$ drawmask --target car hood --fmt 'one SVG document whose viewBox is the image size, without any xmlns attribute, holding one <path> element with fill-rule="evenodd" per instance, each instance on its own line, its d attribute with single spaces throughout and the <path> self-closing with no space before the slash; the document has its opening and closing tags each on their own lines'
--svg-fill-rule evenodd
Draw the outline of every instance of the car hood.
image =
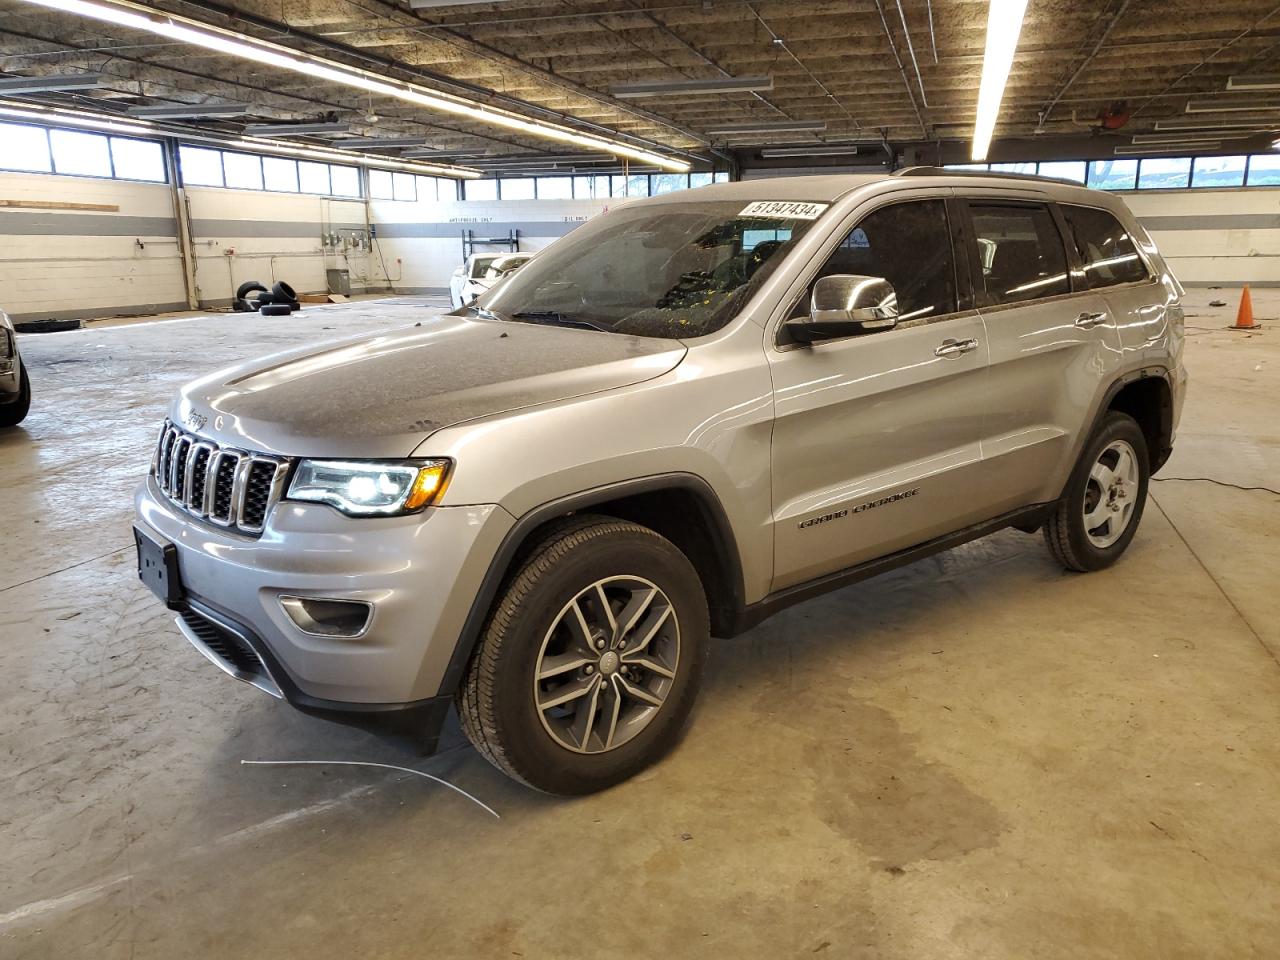
<svg viewBox="0 0 1280 960">
<path fill-rule="evenodd" d="M 454 424 L 621 387 L 663 375 L 681 362 L 687 349 L 677 340 L 637 337 L 551 326 L 440 316 L 409 328 L 277 354 L 221 371 L 191 383 L 181 391 L 170 412 L 174 422 L 227 446 L 290 455 L 342 457 L 404 457 L 433 432 Z"/>
</svg>

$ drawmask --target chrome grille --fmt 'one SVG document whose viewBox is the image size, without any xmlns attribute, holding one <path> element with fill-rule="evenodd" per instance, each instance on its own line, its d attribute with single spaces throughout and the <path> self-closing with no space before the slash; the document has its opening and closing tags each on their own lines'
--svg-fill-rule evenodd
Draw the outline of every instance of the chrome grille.
<svg viewBox="0 0 1280 960">
<path fill-rule="evenodd" d="M 262 533 L 269 510 L 281 497 L 290 465 L 289 459 L 228 448 L 197 438 L 166 421 L 157 443 L 153 473 L 158 486 L 170 501 L 189 513 L 217 525 L 249 534 Z"/>
</svg>

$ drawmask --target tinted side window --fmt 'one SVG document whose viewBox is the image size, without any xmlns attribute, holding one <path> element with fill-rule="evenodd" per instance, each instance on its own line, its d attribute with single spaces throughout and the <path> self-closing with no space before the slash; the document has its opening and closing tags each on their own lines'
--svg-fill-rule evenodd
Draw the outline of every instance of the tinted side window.
<svg viewBox="0 0 1280 960">
<path fill-rule="evenodd" d="M 835 274 L 851 274 L 884 278 L 895 288 L 901 322 L 953 313 L 957 310 L 954 258 L 944 200 L 922 200 L 891 204 L 868 215 L 851 231 L 825 264 L 815 279 Z M 807 299 L 801 304 L 802 312 L 808 309 Z"/>
<path fill-rule="evenodd" d="M 1048 208 L 1042 205 L 1007 205 L 971 203 L 970 209 L 978 250 L 981 275 L 974 279 L 979 306 L 988 306 L 1053 296 L 1070 292 L 1065 249 L 1055 221 Z"/>
<path fill-rule="evenodd" d="M 1086 278 L 1091 289 L 1147 279 L 1147 271 L 1126 229 L 1108 212 L 1093 208 L 1062 205 L 1061 209 L 1068 223 L 1074 245 L 1084 266 Z"/>
</svg>

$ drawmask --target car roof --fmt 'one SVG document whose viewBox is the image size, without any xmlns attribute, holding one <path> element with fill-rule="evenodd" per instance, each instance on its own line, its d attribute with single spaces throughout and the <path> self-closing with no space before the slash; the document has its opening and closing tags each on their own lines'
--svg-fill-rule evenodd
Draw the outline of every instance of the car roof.
<svg viewBox="0 0 1280 960">
<path fill-rule="evenodd" d="M 922 187 L 943 185 L 963 190 L 975 187 L 1002 187 L 1012 189 L 1041 189 L 1062 200 L 1090 201 L 1096 204 L 1100 195 L 1108 198 L 1112 195 L 1064 180 L 1026 175 L 953 170 L 937 167 L 909 167 L 892 172 L 774 177 L 708 185 L 687 191 L 679 191 L 636 202 L 647 203 L 730 200 L 753 201 L 764 200 L 832 202 L 853 190 L 879 182 L 889 182 Z"/>
</svg>

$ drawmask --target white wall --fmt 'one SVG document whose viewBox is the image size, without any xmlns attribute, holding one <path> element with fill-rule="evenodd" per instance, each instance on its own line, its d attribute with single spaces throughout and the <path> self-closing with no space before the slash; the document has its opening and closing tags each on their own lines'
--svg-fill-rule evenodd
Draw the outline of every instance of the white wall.
<svg viewBox="0 0 1280 960">
<path fill-rule="evenodd" d="M 407 293 L 437 293 L 447 291 L 450 275 L 463 260 L 462 233 L 470 228 L 476 237 L 507 237 L 513 229 L 519 231 L 519 250 L 527 252 L 539 250 L 620 200 L 537 200 L 486 202 L 423 202 L 369 201 L 370 215 L 394 290 Z M 504 246 L 480 246 L 478 252 L 509 250 Z M 375 276 L 380 276 L 381 267 L 375 255 Z"/>
<path fill-rule="evenodd" d="M 113 204 L 119 207 L 117 213 L 32 207 L 0 209 L 0 307 L 17 316 L 59 316 L 70 310 L 103 316 L 120 310 L 153 312 L 187 307 L 170 189 L 167 185 L 143 184 L 92 178 L 2 173 L 0 177 L 0 200 L 55 204 L 76 203 Z"/>
<path fill-rule="evenodd" d="M 1230 285 L 1248 283 L 1258 286 L 1280 286 L 1280 188 L 1255 187 L 1246 189 L 1145 191 L 1124 192 L 1123 198 L 1150 233 L 1175 274 L 1186 285 Z"/>
<path fill-rule="evenodd" d="M 327 247 L 321 242 L 323 234 L 362 235 L 367 231 L 364 202 L 332 199 L 318 196 L 231 189 L 190 187 L 187 191 L 195 256 L 197 293 L 202 304 L 228 304 L 241 283 L 255 279 L 269 288 L 275 280 L 285 280 L 299 292 L 326 292 L 326 268 L 349 269 L 354 293 L 364 288 L 370 267 L 368 251 Z"/>
</svg>

